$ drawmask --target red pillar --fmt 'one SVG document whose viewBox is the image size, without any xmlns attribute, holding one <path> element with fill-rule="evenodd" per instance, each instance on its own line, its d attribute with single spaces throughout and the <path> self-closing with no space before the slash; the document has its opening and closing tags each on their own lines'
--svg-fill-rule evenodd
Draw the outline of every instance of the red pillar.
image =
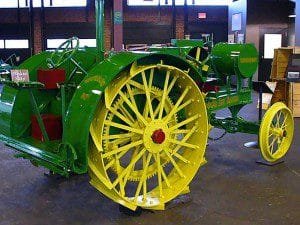
<svg viewBox="0 0 300 225">
<path fill-rule="evenodd" d="M 113 21 L 114 25 L 113 34 L 113 39 L 114 41 L 113 46 L 115 51 L 119 51 L 122 50 L 123 46 L 123 1 L 121 0 L 114 0 L 113 9 Z"/>
</svg>

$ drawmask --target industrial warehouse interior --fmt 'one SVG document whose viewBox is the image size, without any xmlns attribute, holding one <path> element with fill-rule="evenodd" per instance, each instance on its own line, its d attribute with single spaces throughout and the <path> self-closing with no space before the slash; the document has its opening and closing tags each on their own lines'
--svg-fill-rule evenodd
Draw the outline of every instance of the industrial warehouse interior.
<svg viewBox="0 0 300 225">
<path fill-rule="evenodd" d="M 57 0 L 0 0 L 0 225 L 116 225 L 178 225 L 221 224 L 300 225 L 300 10 L 300 1 L 295 0 Z"/>
</svg>

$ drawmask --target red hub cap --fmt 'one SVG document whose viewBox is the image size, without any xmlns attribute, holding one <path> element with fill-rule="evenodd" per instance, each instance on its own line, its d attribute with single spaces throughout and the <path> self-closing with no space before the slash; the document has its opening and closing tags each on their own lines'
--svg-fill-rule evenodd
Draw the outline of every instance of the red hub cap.
<svg viewBox="0 0 300 225">
<path fill-rule="evenodd" d="M 159 130 L 154 131 L 151 137 L 154 143 L 158 144 L 162 144 L 165 140 L 165 134 L 162 129 L 157 129 Z"/>
</svg>

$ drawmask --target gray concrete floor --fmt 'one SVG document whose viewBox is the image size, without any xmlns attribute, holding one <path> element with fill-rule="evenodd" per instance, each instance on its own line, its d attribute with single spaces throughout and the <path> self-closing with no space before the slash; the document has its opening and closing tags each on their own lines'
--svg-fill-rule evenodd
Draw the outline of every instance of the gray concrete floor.
<svg viewBox="0 0 300 225">
<path fill-rule="evenodd" d="M 244 142 L 255 140 L 256 136 L 243 134 L 227 135 L 220 142 L 209 143 L 206 156 L 208 164 L 201 168 L 191 185 L 191 191 L 192 201 L 161 212 L 145 212 L 139 217 L 129 217 L 120 213 L 116 204 L 99 193 L 88 184 L 88 175 L 74 176 L 68 180 L 44 177 L 45 169 L 33 167 L 28 161 L 13 158 L 13 150 L 0 144 L 0 225 L 33 225 L 100 224 L 104 225 L 117 224 L 123 225 L 132 224 L 159 225 L 226 224 L 254 224 L 279 225 L 283 224 L 300 225 L 300 120 L 296 119 L 295 141 L 283 164 L 272 167 L 263 166 L 255 163 L 260 157 L 259 150 L 250 150 L 243 147 Z M 256 120 L 257 111 L 254 104 L 246 107 L 241 113 L 251 120 Z"/>
</svg>

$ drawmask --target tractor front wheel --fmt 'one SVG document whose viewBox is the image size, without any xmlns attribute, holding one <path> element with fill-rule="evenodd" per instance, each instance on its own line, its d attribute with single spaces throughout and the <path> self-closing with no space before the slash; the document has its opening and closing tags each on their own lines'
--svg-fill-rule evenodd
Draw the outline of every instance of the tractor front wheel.
<svg viewBox="0 0 300 225">
<path fill-rule="evenodd" d="M 261 152 L 264 159 L 269 162 L 275 162 L 279 160 L 286 155 L 292 143 L 294 131 L 294 122 L 292 114 L 285 104 L 278 102 L 271 106 L 266 113 L 263 119 L 260 127 L 259 136 L 259 140 Z"/>
</svg>

